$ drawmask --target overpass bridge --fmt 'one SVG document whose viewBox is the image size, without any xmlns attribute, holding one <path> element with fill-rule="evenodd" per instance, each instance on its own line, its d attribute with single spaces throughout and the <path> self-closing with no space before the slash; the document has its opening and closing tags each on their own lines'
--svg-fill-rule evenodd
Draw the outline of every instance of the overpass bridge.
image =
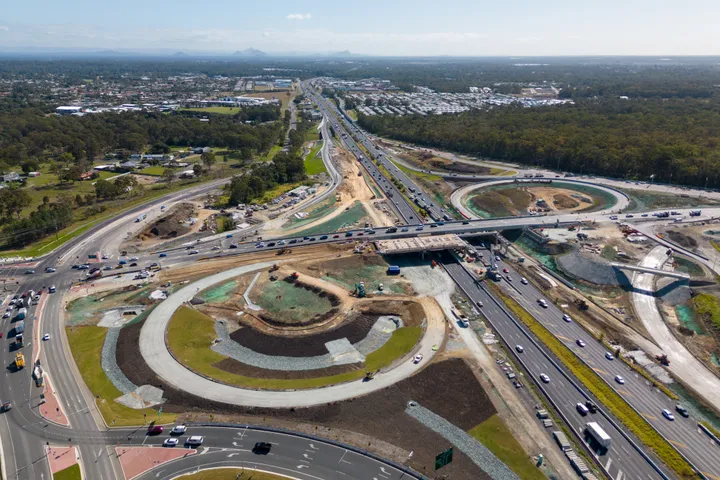
<svg viewBox="0 0 720 480">
<path fill-rule="evenodd" d="M 680 279 L 689 280 L 690 276 L 688 274 L 663 270 L 654 268 L 645 267 L 629 265 L 621 264 L 614 262 L 611 264 L 613 268 L 621 270 L 628 270 L 657 275 L 671 277 Z"/>
</svg>

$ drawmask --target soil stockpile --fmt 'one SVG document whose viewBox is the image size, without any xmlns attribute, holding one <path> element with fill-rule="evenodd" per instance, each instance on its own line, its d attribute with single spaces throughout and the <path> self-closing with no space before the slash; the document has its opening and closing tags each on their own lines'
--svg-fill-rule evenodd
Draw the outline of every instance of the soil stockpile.
<svg viewBox="0 0 720 480">
<path fill-rule="evenodd" d="M 153 223 L 145 230 L 138 235 L 138 240 L 161 239 L 171 239 L 188 233 L 192 228 L 184 222 L 191 218 L 195 212 L 195 208 L 193 204 L 189 203 L 182 203 L 171 208 L 166 215 Z"/>
</svg>

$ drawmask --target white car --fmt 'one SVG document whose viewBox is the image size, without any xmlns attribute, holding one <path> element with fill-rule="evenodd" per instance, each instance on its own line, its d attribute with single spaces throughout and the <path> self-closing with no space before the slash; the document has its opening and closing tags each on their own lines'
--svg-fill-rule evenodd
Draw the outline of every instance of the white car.
<svg viewBox="0 0 720 480">
<path fill-rule="evenodd" d="M 179 442 L 178 438 L 168 438 L 164 440 L 163 445 L 165 447 L 175 447 Z"/>
<path fill-rule="evenodd" d="M 571 317 L 567 314 L 564 314 L 563 316 L 563 320 L 567 322 L 572 322 L 572 321 Z"/>
<path fill-rule="evenodd" d="M 171 430 L 170 434 L 173 435 L 181 435 L 187 432 L 187 427 L 184 425 L 177 425 Z"/>
<path fill-rule="evenodd" d="M 423 354 L 418 354 L 414 357 L 413 362 L 413 363 L 417 364 L 421 362 L 423 358 Z"/>
<path fill-rule="evenodd" d="M 548 308 L 548 305 L 546 300 L 544 299 L 538 299 L 537 301 L 539 305 L 543 307 L 544 308 Z"/>
<path fill-rule="evenodd" d="M 619 384 L 621 384 L 621 385 L 625 383 L 625 379 L 622 376 L 618 375 L 615 377 L 615 381 Z"/>
<path fill-rule="evenodd" d="M 280 246 L 282 246 L 286 244 L 286 241 L 285 240 L 281 240 L 276 243 Z"/>
<path fill-rule="evenodd" d="M 45 333 L 43 336 L 43 340 L 46 341 L 47 341 L 51 338 L 50 337 L 49 333 Z"/>
<path fill-rule="evenodd" d="M 517 352 L 522 353 L 524 350 L 525 349 L 521 346 L 523 345 L 516 345 L 515 348 Z"/>
<path fill-rule="evenodd" d="M 198 254 L 200 252 L 197 250 L 192 250 L 189 252 L 189 256 L 190 255 Z"/>
<path fill-rule="evenodd" d="M 130 260 L 131 262 L 135 262 L 139 260 L 138 257 L 134 257 L 130 258 Z"/>
<path fill-rule="evenodd" d="M 7 311 L 3 314 L 3 318 L 9 318 L 11 316 L 11 312 L 9 311 Z"/>
<path fill-rule="evenodd" d="M 614 357 L 612 353 L 608 352 L 605 353 L 605 358 L 609 360 L 614 360 Z"/>
<path fill-rule="evenodd" d="M 577 345 L 581 347 L 585 347 L 586 343 L 582 340 L 581 339 L 577 339 L 576 341 Z"/>
<path fill-rule="evenodd" d="M 529 283 L 527 279 L 524 277 L 521 278 L 521 283 L 525 285 L 527 285 Z"/>
<path fill-rule="evenodd" d="M 662 411 L 662 415 L 668 420 L 670 421 L 674 421 L 675 419 L 675 418 L 672 412 L 667 409 L 663 409 Z"/>
<path fill-rule="evenodd" d="M 550 380 L 549 376 L 543 373 L 541 374 L 540 375 L 540 379 L 545 383 L 549 383 L 550 381 Z"/>
<path fill-rule="evenodd" d="M 221 247 L 217 246 L 213 246 L 211 250 L 216 251 L 221 249 Z"/>
<path fill-rule="evenodd" d="M 202 444 L 204 440 L 202 436 L 191 436 L 185 441 L 186 445 L 197 446 L 198 446 Z"/>
</svg>

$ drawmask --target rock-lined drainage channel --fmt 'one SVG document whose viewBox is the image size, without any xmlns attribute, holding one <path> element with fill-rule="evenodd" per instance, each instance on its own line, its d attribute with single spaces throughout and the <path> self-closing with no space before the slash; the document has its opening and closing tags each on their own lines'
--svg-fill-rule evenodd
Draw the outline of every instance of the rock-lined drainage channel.
<svg viewBox="0 0 720 480">
<path fill-rule="evenodd" d="M 431 411 L 411 401 L 406 408 L 405 412 L 431 430 L 439 434 L 466 455 L 482 470 L 495 480 L 520 480 L 518 476 L 506 465 L 495 456 L 488 448 L 464 431 Z"/>
<path fill-rule="evenodd" d="M 106 375 L 117 389 L 122 393 L 126 394 L 134 391 L 138 388 L 124 374 L 117 363 L 116 354 L 117 343 L 119 338 L 121 327 L 108 328 L 101 354 L 101 365 Z"/>
<path fill-rule="evenodd" d="M 310 357 L 292 357 L 261 354 L 239 344 L 231 339 L 224 322 L 216 321 L 214 326 L 219 341 L 210 347 L 213 351 L 247 365 L 268 370 L 295 371 L 315 370 L 340 365 L 356 363 L 364 361 L 366 356 L 384 345 L 390 338 L 394 330 L 403 326 L 402 320 L 398 317 L 390 316 L 382 316 L 377 320 L 364 339 L 352 345 L 345 339 L 340 339 L 325 343 L 329 353 L 323 355 Z"/>
<path fill-rule="evenodd" d="M 259 311 L 263 309 L 258 305 L 253 302 L 252 301 L 249 296 L 250 292 L 251 292 L 260 276 L 261 276 L 262 272 L 258 272 L 254 277 L 250 284 L 244 293 L 243 292 L 243 297 L 248 307 L 252 310 Z"/>
</svg>

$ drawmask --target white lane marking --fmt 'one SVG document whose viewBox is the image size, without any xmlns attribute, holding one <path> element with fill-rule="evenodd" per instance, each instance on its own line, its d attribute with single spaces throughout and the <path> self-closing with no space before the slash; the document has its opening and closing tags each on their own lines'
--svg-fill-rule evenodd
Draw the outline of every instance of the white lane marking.
<svg viewBox="0 0 720 480">
<path fill-rule="evenodd" d="M 305 465 L 299 465 L 295 467 L 298 469 L 307 468 L 309 468 L 309 466 Z"/>
<path fill-rule="evenodd" d="M 606 471 L 609 471 L 610 467 L 612 463 L 612 458 L 610 458 L 604 467 Z"/>
<path fill-rule="evenodd" d="M 623 476 L 623 472 L 621 471 L 619 471 L 617 476 L 616 479 L 617 480 L 622 480 Z"/>
<path fill-rule="evenodd" d="M 303 457 L 309 460 L 313 460 L 312 456 L 311 458 L 306 452 L 305 454 L 304 452 Z"/>
<path fill-rule="evenodd" d="M 232 458 L 234 456 L 239 455 L 239 453 L 232 453 L 228 455 L 227 454 L 227 458 Z"/>
<path fill-rule="evenodd" d="M 310 443 L 309 445 L 311 449 L 316 450 L 320 450 L 316 447 L 315 447 L 313 443 Z"/>
</svg>

